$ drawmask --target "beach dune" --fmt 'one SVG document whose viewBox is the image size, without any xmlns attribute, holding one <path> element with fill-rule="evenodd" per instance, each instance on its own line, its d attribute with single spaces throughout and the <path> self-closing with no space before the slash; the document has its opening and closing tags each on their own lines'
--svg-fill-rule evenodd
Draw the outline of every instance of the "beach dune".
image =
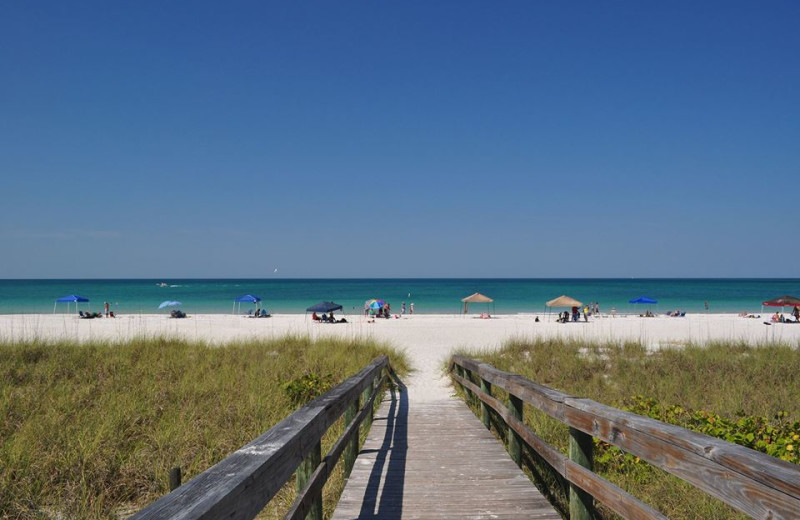
<svg viewBox="0 0 800 520">
<path fill-rule="evenodd" d="M 268 319 L 251 319 L 241 316 L 213 314 L 192 315 L 186 319 L 171 319 L 163 315 L 126 315 L 110 318 L 83 320 L 74 315 L 54 314 L 31 314 L 27 315 L 0 315 L 0 340 L 14 340 L 126 341 L 140 337 L 167 336 L 220 344 L 232 341 L 279 337 L 289 334 L 313 337 L 369 338 L 388 343 L 407 351 L 414 371 L 408 378 L 409 396 L 416 401 L 437 400 L 449 395 L 450 390 L 441 370 L 446 359 L 457 348 L 497 349 L 509 339 L 570 338 L 588 342 L 639 341 L 650 349 L 679 348 L 690 343 L 701 344 L 717 340 L 740 341 L 755 345 L 776 342 L 800 345 L 800 324 L 765 324 L 770 315 L 763 315 L 760 319 L 744 318 L 731 314 L 691 314 L 681 318 L 624 316 L 590 318 L 589 322 L 557 324 L 553 315 L 537 323 L 534 315 L 501 315 L 488 320 L 470 316 L 417 314 L 400 318 L 368 320 L 361 316 L 350 317 L 349 323 L 335 324 L 315 323 L 306 315 L 280 314 Z"/>
</svg>

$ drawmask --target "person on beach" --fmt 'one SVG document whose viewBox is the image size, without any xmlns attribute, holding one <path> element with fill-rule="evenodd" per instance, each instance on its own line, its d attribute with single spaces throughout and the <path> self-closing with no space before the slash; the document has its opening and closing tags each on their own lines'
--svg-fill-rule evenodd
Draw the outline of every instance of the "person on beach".
<svg viewBox="0 0 800 520">
<path fill-rule="evenodd" d="M 589 305 L 585 305 L 583 308 L 583 313 L 584 321 L 587 322 L 588 322 Z"/>
<path fill-rule="evenodd" d="M 403 301 L 401 305 L 401 315 L 405 315 L 406 311 L 406 303 Z"/>
<path fill-rule="evenodd" d="M 106 317 L 109 317 L 109 302 L 105 301 L 107 302 L 104 302 L 104 313 Z"/>
<path fill-rule="evenodd" d="M 414 304 L 415 303 L 411 302 L 409 308 L 410 314 L 414 314 Z"/>
<path fill-rule="evenodd" d="M 795 306 L 793 310 L 792 314 L 797 322 L 800 322 L 800 307 Z"/>
</svg>

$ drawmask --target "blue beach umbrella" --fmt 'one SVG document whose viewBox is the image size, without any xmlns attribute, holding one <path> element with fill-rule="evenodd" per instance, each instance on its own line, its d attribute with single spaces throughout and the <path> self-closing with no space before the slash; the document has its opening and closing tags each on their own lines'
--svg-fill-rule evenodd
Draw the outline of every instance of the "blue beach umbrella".
<svg viewBox="0 0 800 520">
<path fill-rule="evenodd" d="M 79 302 L 84 302 L 88 303 L 90 299 L 77 295 L 71 294 L 59 298 L 55 300 L 54 309 L 54 314 L 56 309 L 57 303 L 67 303 L 68 309 L 69 314 L 70 303 L 76 303 L 76 310 Z"/>
<path fill-rule="evenodd" d="M 334 302 L 327 301 L 323 301 L 311 306 L 306 309 L 306 312 L 321 312 L 325 313 L 337 310 L 342 310 L 343 306 Z"/>
<path fill-rule="evenodd" d="M 163 301 L 158 307 L 158 309 L 163 309 L 170 306 L 178 306 L 182 305 L 182 303 L 178 301 Z"/>
<path fill-rule="evenodd" d="M 633 304 L 634 306 L 638 304 L 644 304 L 648 305 L 648 307 L 651 305 L 657 304 L 659 302 L 657 300 L 644 296 L 640 296 L 640 297 L 633 299 L 629 300 L 629 303 Z"/>
</svg>

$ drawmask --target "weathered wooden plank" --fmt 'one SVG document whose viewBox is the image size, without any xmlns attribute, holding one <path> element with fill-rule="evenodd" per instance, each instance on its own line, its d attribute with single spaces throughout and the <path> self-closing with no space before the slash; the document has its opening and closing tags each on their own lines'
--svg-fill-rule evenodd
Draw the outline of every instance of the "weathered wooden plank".
<svg viewBox="0 0 800 520">
<path fill-rule="evenodd" d="M 672 474 L 754 518 L 787 519 L 800 519 L 800 499 L 753 480 L 734 470 L 679 446 L 654 437 L 630 425 L 615 421 L 581 410 L 568 407 L 566 417 L 574 427 L 591 434 L 600 439 L 615 445 L 647 462 Z M 760 457 L 769 457 L 759 453 Z"/>
<path fill-rule="evenodd" d="M 385 399 L 376 415 L 388 420 L 375 421 L 346 485 L 333 516 L 334 520 L 353 518 L 430 519 L 444 518 L 520 519 L 526 518 L 554 520 L 561 518 L 509 458 L 501 445 L 471 412 L 459 401 L 452 399 L 436 404 L 407 404 L 401 401 L 408 396 L 401 396 L 393 401 Z M 426 423 L 437 425 L 426 428 Z M 388 413 L 392 406 L 394 414 Z"/>
<path fill-rule="evenodd" d="M 372 409 L 377 393 L 369 397 L 357 416 L 348 425 L 325 457 L 315 468 L 313 474 L 308 477 L 298 478 L 298 495 L 285 516 L 285 520 L 298 520 L 305 517 L 316 499 L 321 496 L 323 487 L 340 458 L 350 444 L 353 438 L 358 439 L 359 426 L 372 413 Z M 378 388 L 380 388 L 386 380 L 385 374 L 380 381 Z"/>
<path fill-rule="evenodd" d="M 755 518 L 800 518 L 800 469 L 796 466 L 740 446 L 677 427 L 615 409 L 590 400 L 577 398 L 536 384 L 522 378 L 456 355 L 453 360 L 456 366 L 462 364 L 479 376 L 566 424 L 617 446 L 681 478 Z"/>
<path fill-rule="evenodd" d="M 747 477 L 790 495 L 800 497 L 800 470 L 799 466 L 729 442 L 614 408 L 588 399 L 569 398 L 566 402 L 571 407 L 588 412 L 594 416 L 600 416 L 611 422 L 628 426 L 632 429 L 669 443 L 730 468 Z"/>
<path fill-rule="evenodd" d="M 255 516 L 292 475 L 303 459 L 321 438 L 333 422 L 341 416 L 344 410 L 374 379 L 383 368 L 388 366 L 388 357 L 382 356 L 371 363 L 354 376 L 325 394 L 314 400 L 257 438 L 179 488 L 149 505 L 130 518 L 136 519 L 249 519 Z"/>
<path fill-rule="evenodd" d="M 620 488 L 592 472 L 574 463 L 539 437 L 522 422 L 513 417 L 508 409 L 497 399 L 487 395 L 477 394 L 479 398 L 494 410 L 507 424 L 517 432 L 522 440 L 540 456 L 559 474 L 594 497 L 601 497 L 604 504 L 624 518 L 631 520 L 666 520 L 665 516 Z"/>
</svg>

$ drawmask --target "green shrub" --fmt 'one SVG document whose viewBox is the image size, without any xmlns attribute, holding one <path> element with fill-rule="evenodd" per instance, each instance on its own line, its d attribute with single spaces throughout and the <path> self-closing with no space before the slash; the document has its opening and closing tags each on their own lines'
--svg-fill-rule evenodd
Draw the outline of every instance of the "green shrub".
<svg viewBox="0 0 800 520">
<path fill-rule="evenodd" d="M 333 377 L 329 374 L 322 376 L 316 373 L 306 373 L 301 376 L 285 383 L 283 387 L 285 395 L 294 406 L 300 406 L 325 393 L 333 387 Z"/>
</svg>

